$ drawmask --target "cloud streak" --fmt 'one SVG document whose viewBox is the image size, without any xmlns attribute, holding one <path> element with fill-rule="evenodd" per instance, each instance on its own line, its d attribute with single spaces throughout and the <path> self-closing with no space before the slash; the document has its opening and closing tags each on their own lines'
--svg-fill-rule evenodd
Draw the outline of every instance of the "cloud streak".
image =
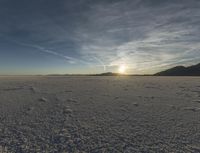
<svg viewBox="0 0 200 153">
<path fill-rule="evenodd" d="M 154 73 L 163 69 L 180 64 L 187 65 L 200 62 L 200 53 L 199 49 L 200 45 L 200 2 L 196 0 L 176 0 L 172 1 L 146 0 L 115 0 L 117 1 L 101 0 L 94 1 L 86 0 L 69 1 L 61 0 L 59 2 L 51 1 L 31 1 L 31 5 L 24 1 L 21 5 L 10 6 L 9 0 L 2 2 L 0 8 L 0 18 L 3 24 L 0 24 L 0 33 L 13 40 L 20 45 L 36 49 L 38 51 L 64 60 L 73 65 L 80 67 L 84 66 L 85 69 L 94 69 L 95 73 L 101 68 L 100 72 L 110 70 L 115 71 L 118 66 L 124 64 L 128 65 L 128 69 L 129 73 Z M 6 14 L 6 17 L 2 16 L 1 14 Z M 8 21 L 12 21 L 11 25 Z M 21 43 L 23 42 L 31 42 L 29 43 Z M 22 7 L 26 4 L 27 7 Z"/>
<path fill-rule="evenodd" d="M 103 59 L 102 62 L 109 66 L 116 66 L 121 64 L 119 63 L 127 63 L 132 70 L 139 73 L 141 72 L 145 73 L 146 67 L 150 67 L 148 73 L 152 73 L 158 71 L 164 67 L 161 65 L 169 66 L 173 66 L 177 64 L 188 64 L 195 61 L 198 62 L 200 58 L 195 56 L 200 54 L 199 47 L 200 21 L 199 17 L 200 15 L 200 6 L 198 2 L 194 1 L 190 3 L 185 2 L 179 3 L 178 1 L 166 3 L 157 7 L 142 3 L 144 1 L 138 1 L 138 3 L 132 3 L 129 1 L 120 1 L 120 2 L 104 5 L 105 4 L 93 6 L 89 13 L 89 23 L 79 29 L 79 35 L 80 39 L 85 40 L 81 45 L 81 50 L 82 55 L 89 55 L 94 56 L 100 59 Z"/>
</svg>

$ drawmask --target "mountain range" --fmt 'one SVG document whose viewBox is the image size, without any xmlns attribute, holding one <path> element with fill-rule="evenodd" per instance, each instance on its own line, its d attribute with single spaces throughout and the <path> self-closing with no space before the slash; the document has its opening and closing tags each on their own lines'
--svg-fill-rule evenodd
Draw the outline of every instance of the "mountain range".
<svg viewBox="0 0 200 153">
<path fill-rule="evenodd" d="M 153 75 L 158 76 L 200 76 L 200 63 L 198 64 L 187 67 L 182 66 L 178 66 L 168 69 L 164 71 L 159 72 Z"/>
</svg>

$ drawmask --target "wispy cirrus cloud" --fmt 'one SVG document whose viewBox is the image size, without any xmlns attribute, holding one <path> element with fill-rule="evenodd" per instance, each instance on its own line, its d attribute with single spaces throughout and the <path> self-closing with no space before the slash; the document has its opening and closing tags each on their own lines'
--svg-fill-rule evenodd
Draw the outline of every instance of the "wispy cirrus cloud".
<svg viewBox="0 0 200 153">
<path fill-rule="evenodd" d="M 107 4 L 99 4 L 91 6 L 91 9 L 88 13 L 88 21 L 86 25 L 77 29 L 77 36 L 80 40 L 80 52 L 83 57 L 87 58 L 91 56 L 100 59 L 104 65 L 111 66 L 117 66 L 123 63 L 129 64 L 130 72 L 147 73 L 152 73 L 164 68 L 162 67 L 173 66 L 177 64 L 190 64 L 191 62 L 198 62 L 200 58 L 195 55 L 200 55 L 199 47 L 200 37 L 199 39 L 200 21 L 200 3 L 196 1 L 190 2 L 185 1 L 181 3 L 179 1 L 167 2 L 162 5 L 162 3 L 158 6 L 151 5 L 141 0 L 136 2 L 126 1 L 119 1 L 115 3 Z M 148 67 L 149 71 L 147 72 L 145 67 Z"/>
<path fill-rule="evenodd" d="M 24 8 L 19 5 L 10 9 L 10 3 L 5 1 L 5 6 L 0 11 L 4 14 L 8 14 L 6 18 L 0 15 L 1 21 L 5 24 L 0 24 L 0 33 L 12 38 L 22 45 L 35 49 L 41 53 L 53 55 L 55 58 L 59 58 L 66 61 L 70 64 L 80 67 L 84 65 L 86 69 L 93 68 L 95 70 L 101 68 L 101 71 L 115 71 L 118 66 L 122 64 L 127 64 L 129 73 L 153 73 L 179 64 L 183 64 L 187 65 L 199 62 L 200 58 L 200 53 L 199 49 L 200 45 L 200 2 L 197 0 L 176 0 L 172 1 L 168 0 L 164 1 L 156 0 L 115 0 L 117 1 L 101 0 L 94 1 L 88 0 L 66 1 L 62 0 L 58 2 L 48 1 L 48 6 L 46 0 L 43 1 L 32 1 L 28 9 Z M 8 19 L 14 23 L 10 24 L 7 20 Z"/>
</svg>

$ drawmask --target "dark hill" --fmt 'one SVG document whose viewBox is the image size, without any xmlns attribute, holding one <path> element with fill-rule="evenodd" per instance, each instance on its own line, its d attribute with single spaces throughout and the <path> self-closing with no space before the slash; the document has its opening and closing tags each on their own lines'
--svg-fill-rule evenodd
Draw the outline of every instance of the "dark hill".
<svg viewBox="0 0 200 153">
<path fill-rule="evenodd" d="M 159 72 L 153 75 L 160 76 L 200 76 L 200 62 L 199 64 L 190 66 L 188 67 L 181 66 L 177 66 L 173 68 L 163 71 Z"/>
<path fill-rule="evenodd" d="M 118 73 L 106 72 L 107 73 L 95 74 L 93 75 L 95 76 L 117 76 L 121 74 Z"/>
</svg>

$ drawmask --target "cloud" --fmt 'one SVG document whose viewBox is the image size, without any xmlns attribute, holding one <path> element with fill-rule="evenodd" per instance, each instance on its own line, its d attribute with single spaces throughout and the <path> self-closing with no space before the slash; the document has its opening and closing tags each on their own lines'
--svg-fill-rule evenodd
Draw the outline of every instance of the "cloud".
<svg viewBox="0 0 200 153">
<path fill-rule="evenodd" d="M 64 55 L 52 50 L 46 49 L 44 47 L 37 45 L 25 43 L 14 40 L 11 40 L 14 42 L 18 44 L 19 45 L 20 45 L 33 48 L 36 49 L 38 50 L 36 51 L 39 51 L 43 53 L 45 53 L 58 57 L 67 61 L 68 63 L 72 64 L 76 64 L 78 62 L 86 64 L 86 63 L 88 64 L 90 64 L 86 62 L 79 59 L 74 58 L 69 56 Z"/>
<path fill-rule="evenodd" d="M 121 1 L 116 3 L 99 4 L 91 6 L 91 10 L 88 12 L 88 22 L 83 26 L 78 29 L 76 33 L 79 38 L 80 50 L 81 55 L 86 58 L 93 57 L 100 59 L 104 65 L 111 66 L 117 66 L 123 63 L 127 63 L 132 70 L 139 73 L 142 70 L 146 70 L 146 66 L 150 69 L 149 73 L 157 71 L 163 68 L 163 65 L 168 66 L 173 66 L 180 63 L 182 64 L 186 64 L 191 61 L 196 62 L 200 59 L 195 55 L 200 55 L 199 47 L 200 21 L 200 4 L 196 0 L 188 4 L 185 0 L 182 4 L 178 1 L 174 2 L 168 2 L 163 5 L 156 6 L 147 4 L 137 0 L 137 4 L 130 1 Z"/>
<path fill-rule="evenodd" d="M 200 2 L 196 0 L 173 0 L 175 1 L 168 0 L 164 1 L 158 0 L 100 0 L 94 1 L 88 0 L 68 1 L 62 0 L 58 2 L 49 0 L 37 1 L 32 1 L 30 6 L 27 2 L 23 5 L 10 6 L 9 0 L 3 2 L 0 8 L 1 14 L 6 14 L 6 16 L 0 15 L 1 22 L 0 27 L 0 33 L 19 43 L 24 46 L 34 48 L 43 53 L 52 55 L 61 59 L 63 59 L 72 64 L 81 66 L 85 65 L 89 68 L 101 67 L 104 72 L 125 63 L 128 65 L 130 73 L 153 73 L 166 67 L 170 67 L 179 64 L 187 64 L 199 62 L 200 56 L 199 45 L 200 39 Z M 21 7 L 26 4 L 28 7 Z"/>
</svg>

